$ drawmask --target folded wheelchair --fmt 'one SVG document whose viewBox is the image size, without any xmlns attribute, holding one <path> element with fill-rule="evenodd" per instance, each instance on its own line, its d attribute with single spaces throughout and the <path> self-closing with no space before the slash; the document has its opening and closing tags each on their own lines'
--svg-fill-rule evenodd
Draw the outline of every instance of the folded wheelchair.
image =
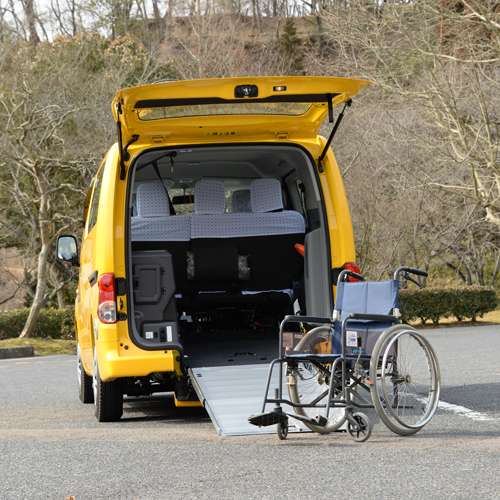
<svg viewBox="0 0 500 500">
<path fill-rule="evenodd" d="M 348 270 L 342 271 L 338 280 L 335 307 L 332 319 L 306 316 L 286 316 L 280 327 L 280 356 L 271 363 L 266 385 L 262 413 L 249 416 L 249 423 L 258 426 L 276 425 L 279 439 L 287 439 L 290 416 L 302 422 L 313 432 L 328 433 L 345 429 L 353 440 L 361 442 L 370 438 L 373 423 L 361 409 L 374 408 L 382 421 L 391 431 L 401 435 L 411 435 L 423 428 L 431 419 L 438 405 L 441 384 L 439 366 L 434 350 L 426 338 L 412 327 L 398 322 L 400 316 L 398 300 L 400 277 L 420 285 L 411 275 L 427 276 L 427 272 L 403 266 L 395 272 L 393 280 L 374 282 L 364 281 L 362 276 Z M 275 369 L 278 373 L 278 386 L 274 391 L 274 398 L 269 395 L 271 381 L 275 379 Z M 294 414 L 285 413 L 283 405 L 293 408 Z M 285 379 L 289 398 L 284 398 L 283 387 Z M 267 404 L 274 404 L 273 410 L 265 412 Z"/>
</svg>

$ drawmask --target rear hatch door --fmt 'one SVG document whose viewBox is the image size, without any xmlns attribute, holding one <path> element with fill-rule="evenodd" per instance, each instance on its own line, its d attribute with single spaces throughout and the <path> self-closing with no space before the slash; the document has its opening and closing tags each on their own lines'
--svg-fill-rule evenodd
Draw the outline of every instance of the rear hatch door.
<svg viewBox="0 0 500 500">
<path fill-rule="evenodd" d="M 112 105 L 115 120 L 120 122 L 123 144 L 134 138 L 137 144 L 162 144 L 196 143 L 258 140 L 274 140 L 278 138 L 299 139 L 311 139 L 317 136 L 320 125 L 339 103 L 347 101 L 356 96 L 369 82 L 365 80 L 327 77 L 247 77 L 233 78 L 159 82 L 152 84 L 129 88 L 118 91 Z"/>
</svg>

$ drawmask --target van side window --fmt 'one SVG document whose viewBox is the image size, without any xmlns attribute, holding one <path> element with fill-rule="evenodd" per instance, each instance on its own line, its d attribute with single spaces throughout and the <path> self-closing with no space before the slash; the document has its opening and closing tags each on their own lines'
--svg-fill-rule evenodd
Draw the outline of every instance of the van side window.
<svg viewBox="0 0 500 500">
<path fill-rule="evenodd" d="M 104 165 L 102 165 L 96 178 L 94 184 L 94 191 L 91 204 L 88 220 L 88 232 L 90 232 L 96 223 L 97 221 L 99 200 L 104 170 Z"/>
</svg>

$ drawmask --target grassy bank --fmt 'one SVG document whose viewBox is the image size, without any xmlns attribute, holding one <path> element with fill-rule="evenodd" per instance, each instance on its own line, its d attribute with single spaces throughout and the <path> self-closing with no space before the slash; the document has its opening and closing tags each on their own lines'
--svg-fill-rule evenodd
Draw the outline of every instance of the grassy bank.
<svg viewBox="0 0 500 500">
<path fill-rule="evenodd" d="M 0 340 L 0 347 L 15 347 L 34 346 L 35 356 L 43 356 L 61 354 L 76 354 L 76 341 L 74 340 L 51 339 L 45 338 L 38 338 L 23 339 L 17 338 Z"/>
</svg>

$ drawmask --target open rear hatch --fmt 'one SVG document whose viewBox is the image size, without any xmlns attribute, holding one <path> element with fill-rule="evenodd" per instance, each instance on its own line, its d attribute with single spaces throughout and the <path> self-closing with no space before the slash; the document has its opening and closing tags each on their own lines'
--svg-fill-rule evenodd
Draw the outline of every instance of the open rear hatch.
<svg viewBox="0 0 500 500">
<path fill-rule="evenodd" d="M 136 137 L 137 144 L 175 144 L 192 141 L 203 142 L 213 139 L 236 140 L 276 139 L 279 134 L 287 135 L 289 139 L 315 138 L 324 119 L 339 103 L 349 101 L 359 93 L 369 82 L 365 80 L 325 77 L 251 77 L 164 82 L 130 88 L 118 91 L 112 105 L 115 120 L 121 123 L 122 146 Z"/>
</svg>

